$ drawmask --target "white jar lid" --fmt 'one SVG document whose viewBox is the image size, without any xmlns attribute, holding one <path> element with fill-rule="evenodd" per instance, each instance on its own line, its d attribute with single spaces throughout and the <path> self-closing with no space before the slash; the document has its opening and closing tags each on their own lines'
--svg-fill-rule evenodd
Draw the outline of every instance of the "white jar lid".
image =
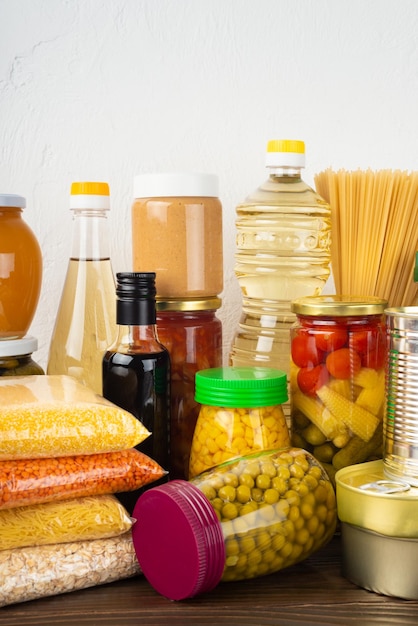
<svg viewBox="0 0 418 626">
<path fill-rule="evenodd" d="M 173 172 L 169 173 L 152 173 L 137 175 L 134 179 L 134 198 L 167 197 L 218 197 L 219 193 L 219 185 L 218 176 L 211 174 L 179 172 Z"/>
<path fill-rule="evenodd" d="M 0 357 L 11 357 L 15 356 L 28 355 L 34 353 L 38 348 L 38 342 L 36 338 L 32 336 L 27 336 L 21 339 L 9 340 L 0 340 Z"/>
<path fill-rule="evenodd" d="M 22 196 L 15 194 L 0 194 L 0 207 L 11 207 L 26 208 L 26 199 Z"/>
</svg>

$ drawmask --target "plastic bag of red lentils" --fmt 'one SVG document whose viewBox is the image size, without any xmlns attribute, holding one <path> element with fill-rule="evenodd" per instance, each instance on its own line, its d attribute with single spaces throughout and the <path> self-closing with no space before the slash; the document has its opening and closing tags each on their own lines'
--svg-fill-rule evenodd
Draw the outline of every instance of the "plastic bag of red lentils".
<svg viewBox="0 0 418 626">
<path fill-rule="evenodd" d="M 134 447 L 147 438 L 150 434 L 143 424 L 131 414 L 100 396 L 71 376 L 53 375 L 37 375 L 22 377 L 0 377 L 0 460 L 28 459 L 102 453 L 116 451 Z"/>
<path fill-rule="evenodd" d="M 0 461 L 0 509 L 19 507 L 45 502 L 62 500 L 70 498 L 92 495 L 110 494 L 136 490 L 161 478 L 168 473 L 152 459 L 134 448 L 125 450 L 108 453 L 51 458 L 23 459 L 12 461 Z"/>
<path fill-rule="evenodd" d="M 131 530 L 116 537 L 86 541 L 80 541 L 0 551 L 0 570 L 2 574 L 0 581 L 0 607 L 7 605 L 60 594 L 132 577 L 141 573 L 133 545 Z"/>
</svg>

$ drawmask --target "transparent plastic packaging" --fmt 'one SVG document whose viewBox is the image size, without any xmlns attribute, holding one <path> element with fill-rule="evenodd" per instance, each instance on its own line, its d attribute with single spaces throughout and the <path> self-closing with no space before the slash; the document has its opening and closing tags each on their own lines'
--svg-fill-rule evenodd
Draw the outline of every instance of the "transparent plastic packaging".
<svg viewBox="0 0 418 626">
<path fill-rule="evenodd" d="M 64 500 L 70 497 L 76 497 L 132 491 L 157 480 L 167 474 L 154 460 L 135 449 L 129 449 L 120 451 L 100 454 L 91 454 L 66 457 L 27 459 L 0 462 L 0 508 L 11 508 L 46 502 Z"/>
<path fill-rule="evenodd" d="M 0 606 L 8 605 L 79 590 L 135 576 L 141 573 L 133 546 L 131 531 L 119 536 L 110 538 L 81 541 L 0 551 L 0 569 L 2 573 L 0 584 Z"/>
<path fill-rule="evenodd" d="M 305 165 L 305 142 L 293 140 L 270 140 L 267 146 L 266 161 L 269 177 L 236 208 L 236 227 L 237 231 L 235 272 L 242 292 L 242 314 L 230 351 L 230 363 L 235 366 L 247 366 L 260 365 L 275 367 L 289 374 L 290 329 L 295 320 L 295 316 L 290 307 L 291 301 L 300 297 L 320 294 L 330 274 L 331 246 L 331 208 L 302 178 L 302 170 Z M 286 417 L 290 414 L 289 405 L 284 406 Z"/>
<path fill-rule="evenodd" d="M 98 395 L 75 379 L 69 376 L 34 375 L 18 377 L 0 377 L 0 460 L 66 456 L 84 454 L 92 454 L 122 450 L 135 446 L 149 436 L 149 431 L 133 415 Z"/>
<path fill-rule="evenodd" d="M 281 404 L 287 401 L 287 391 L 286 374 L 272 368 L 249 368 L 228 367 L 224 368 L 211 368 L 196 373 L 196 400 L 201 406 L 192 441 L 189 468 L 189 479 L 212 467 L 232 458 L 263 450 L 275 449 L 290 445 L 290 438 Z"/>
<path fill-rule="evenodd" d="M 133 521 L 117 498 L 112 495 L 100 495 L 83 497 L 0 510 L 0 550 L 11 549 L 18 549 L 23 547 L 89 540 L 118 536 L 131 529 Z"/>
<path fill-rule="evenodd" d="M 331 476 L 342 467 L 382 457 L 383 433 L 383 417 L 385 401 L 386 330 L 383 317 L 386 301 L 378 298 L 342 296 L 320 296 L 303 298 L 293 301 L 292 307 L 298 318 L 291 332 L 291 402 L 292 444 L 308 450 L 324 465 Z"/>
<path fill-rule="evenodd" d="M 138 521 L 133 528 L 133 541 L 142 571 L 153 587 L 160 593 L 173 600 L 185 599 L 211 590 L 221 581 L 234 581 L 266 575 L 283 569 L 303 560 L 326 544 L 334 534 L 337 520 L 335 494 L 331 483 L 322 467 L 311 454 L 301 449 L 289 448 L 250 455 L 220 465 L 188 482 L 177 480 L 149 490 L 139 498 L 133 515 Z M 182 562 L 182 568 L 176 568 L 176 563 Z"/>
</svg>

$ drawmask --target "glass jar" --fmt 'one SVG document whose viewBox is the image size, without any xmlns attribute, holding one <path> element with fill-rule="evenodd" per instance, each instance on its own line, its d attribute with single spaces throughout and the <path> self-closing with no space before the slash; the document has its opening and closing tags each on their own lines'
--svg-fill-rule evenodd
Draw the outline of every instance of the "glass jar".
<svg viewBox="0 0 418 626">
<path fill-rule="evenodd" d="M 382 457 L 383 433 L 383 417 L 385 402 L 386 334 L 383 315 L 387 302 L 382 299 L 370 297 L 335 296 L 302 297 L 291 304 L 298 318 L 291 331 L 291 421 L 292 443 L 309 451 L 323 464 L 332 478 L 336 471 L 346 466 Z"/>
<path fill-rule="evenodd" d="M 141 521 L 133 526 L 133 543 L 142 571 L 152 586 L 160 593 L 173 600 L 185 599 L 211 590 L 221 581 L 233 581 L 252 578 L 276 572 L 303 560 L 326 544 L 334 534 L 336 526 L 336 504 L 334 490 L 324 470 L 311 454 L 301 449 L 288 448 L 249 455 L 220 465 L 188 482 L 176 480 L 149 490 L 138 499 L 132 516 Z"/>
<path fill-rule="evenodd" d="M 32 353 L 38 349 L 38 342 L 35 337 L 27 336 L 21 339 L 9 340 L 4 340 L 0 341 L 0 376 L 16 376 L 43 375 L 44 371 L 42 367 L 32 359 Z"/>
<path fill-rule="evenodd" d="M 218 197 L 218 179 L 215 175 L 187 173 L 155 173 L 136 176 L 134 184 L 134 202 L 132 206 L 132 227 L 133 263 L 134 271 L 144 272 L 152 271 L 157 273 L 157 295 L 159 299 L 180 298 L 178 299 L 214 297 L 222 292 L 223 285 L 222 207 Z"/>
<path fill-rule="evenodd" d="M 13 339 L 25 337 L 35 314 L 41 290 L 42 274 L 42 254 L 37 238 L 30 227 L 22 218 L 22 212 L 26 205 L 25 197 L 13 194 L 0 194 L 0 339 Z"/>
<path fill-rule="evenodd" d="M 170 477 L 188 479 L 190 450 L 200 406 L 194 398 L 195 390 L 195 376 L 197 371 L 222 366 L 222 323 L 216 316 L 216 310 L 221 306 L 221 300 L 217 298 L 209 298 L 205 300 L 169 301 L 157 301 L 157 331 L 160 340 L 169 351 L 171 364 L 171 389 L 170 448 L 171 452 Z"/>
<path fill-rule="evenodd" d="M 227 367 L 215 368 L 196 372 L 196 390 L 195 399 L 201 406 L 192 441 L 189 469 L 189 479 L 206 470 L 230 459 L 248 454 L 253 452 L 284 447 L 290 445 L 290 438 L 281 404 L 287 401 L 287 381 L 285 373 L 272 368 Z"/>
</svg>

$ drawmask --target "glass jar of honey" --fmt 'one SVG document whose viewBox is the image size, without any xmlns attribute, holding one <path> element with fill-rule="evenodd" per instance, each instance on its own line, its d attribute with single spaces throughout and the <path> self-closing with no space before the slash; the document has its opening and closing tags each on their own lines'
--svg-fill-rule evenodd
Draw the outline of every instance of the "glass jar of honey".
<svg viewBox="0 0 418 626">
<path fill-rule="evenodd" d="M 292 443 L 309 451 L 323 464 L 332 479 L 336 471 L 346 466 L 382 457 L 383 431 L 383 417 L 385 398 L 386 331 L 383 316 L 387 301 L 377 298 L 332 295 L 300 298 L 292 302 L 292 310 L 297 314 L 297 320 L 291 331 L 291 368 L 290 372 L 291 406 L 291 433 Z"/>
<path fill-rule="evenodd" d="M 10 194 L 0 194 L 0 339 L 13 339 L 25 337 L 35 314 L 41 290 L 42 272 L 42 256 L 40 247 L 36 237 L 32 230 L 22 217 L 22 212 L 26 205 L 26 199 L 20 195 Z"/>
<path fill-rule="evenodd" d="M 222 322 L 216 315 L 216 311 L 221 305 L 221 299 L 216 298 L 192 299 L 182 301 L 168 300 L 157 302 L 157 330 L 159 339 L 169 351 L 171 364 L 170 446 L 171 452 L 170 477 L 180 479 L 188 479 L 189 458 L 192 440 L 200 406 L 195 399 L 195 374 L 200 370 L 222 366 Z"/>
<path fill-rule="evenodd" d="M 218 196 L 218 179 L 216 175 L 196 173 L 152 173 L 136 176 L 134 183 L 134 201 L 132 207 L 133 270 L 139 272 L 156 272 L 157 299 L 179 299 L 215 297 L 222 292 L 223 282 L 222 206 Z"/>
</svg>

